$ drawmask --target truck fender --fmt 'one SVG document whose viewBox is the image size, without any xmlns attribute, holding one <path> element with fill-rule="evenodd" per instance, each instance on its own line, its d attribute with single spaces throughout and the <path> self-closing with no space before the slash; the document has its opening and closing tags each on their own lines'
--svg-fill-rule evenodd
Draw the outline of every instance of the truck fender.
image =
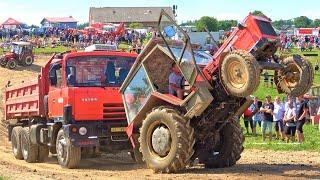
<svg viewBox="0 0 320 180">
<path fill-rule="evenodd" d="M 43 128 L 47 128 L 47 126 L 43 124 L 34 124 L 36 125 L 31 125 L 30 128 L 30 139 L 32 144 L 44 145 L 45 144 L 40 141 L 40 130 Z"/>
</svg>

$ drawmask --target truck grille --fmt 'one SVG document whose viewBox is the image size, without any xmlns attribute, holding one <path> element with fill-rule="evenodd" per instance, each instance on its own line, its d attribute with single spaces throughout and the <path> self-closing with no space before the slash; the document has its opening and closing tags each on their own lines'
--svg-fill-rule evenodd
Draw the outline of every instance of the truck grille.
<svg viewBox="0 0 320 180">
<path fill-rule="evenodd" d="M 125 109 L 123 104 L 122 104 L 107 103 L 103 104 L 103 118 L 107 120 L 126 120 L 126 118 Z"/>
</svg>

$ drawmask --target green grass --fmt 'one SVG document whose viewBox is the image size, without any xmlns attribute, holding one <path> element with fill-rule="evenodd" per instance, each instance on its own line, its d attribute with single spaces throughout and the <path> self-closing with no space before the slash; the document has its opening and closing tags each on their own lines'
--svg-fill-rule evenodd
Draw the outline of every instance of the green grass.
<svg viewBox="0 0 320 180">
<path fill-rule="evenodd" d="M 266 141 L 262 141 L 261 130 L 259 126 L 257 124 L 257 136 L 253 136 L 251 133 L 251 129 L 249 127 L 249 134 L 246 134 L 246 131 L 244 126 L 243 119 L 241 119 L 241 125 L 245 134 L 245 141 L 244 145 L 245 149 L 265 149 L 277 151 L 300 151 L 304 150 L 309 151 L 315 151 L 320 152 L 320 133 L 318 127 L 319 126 L 314 126 L 310 124 L 306 124 L 303 128 L 305 137 L 305 141 L 301 144 L 295 143 L 286 143 L 283 141 L 279 140 L 275 140 L 275 133 L 273 128 L 273 140 L 271 141 L 268 140 L 268 136 Z"/>
<path fill-rule="evenodd" d="M 50 55 L 54 53 L 59 53 L 67 51 L 71 49 L 71 48 L 63 46 L 58 46 L 54 48 L 49 47 L 41 48 L 35 48 L 34 50 L 34 54 L 37 55 Z M 2 48 L 0 48 L 0 55 L 3 54 L 4 54 L 4 52 Z"/>
</svg>

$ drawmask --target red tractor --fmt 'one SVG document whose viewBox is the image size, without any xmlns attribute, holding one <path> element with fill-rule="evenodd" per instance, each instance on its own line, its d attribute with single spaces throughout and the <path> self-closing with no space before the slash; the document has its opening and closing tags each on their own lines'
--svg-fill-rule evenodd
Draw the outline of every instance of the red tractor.
<svg viewBox="0 0 320 180">
<path fill-rule="evenodd" d="M 275 55 L 278 45 L 278 37 L 269 20 L 265 18 L 249 15 L 232 33 L 205 67 L 199 65 L 188 36 L 175 22 L 168 14 L 162 11 L 159 20 L 159 33 L 161 38 L 151 39 L 137 59 L 130 71 L 120 90 L 122 94 L 129 126 L 126 131 L 134 148 L 135 154 L 156 172 L 172 173 L 183 169 L 197 159 L 208 168 L 227 167 L 234 165 L 240 158 L 243 150 L 244 137 L 238 121 L 239 117 L 253 102 L 249 95 L 255 92 L 259 84 L 260 74 L 263 69 L 275 70 L 275 81 L 279 91 L 295 96 L 303 94 L 309 90 L 313 80 L 313 71 L 310 63 L 306 60 L 299 56 L 290 57 L 283 60 L 278 59 Z M 169 94 L 169 77 L 173 64 L 179 68 L 185 81 L 181 87 L 187 89 L 184 99 Z M 177 43 L 176 38 L 184 40 Z"/>
<path fill-rule="evenodd" d="M 16 68 L 18 64 L 21 65 L 26 66 L 30 66 L 34 62 L 34 58 L 33 47 L 30 42 L 13 42 L 11 46 L 11 52 L 7 53 L 1 57 L 0 61 L 0 65 L 3 67 L 7 67 L 6 66 L 10 69 L 12 69 Z"/>
</svg>

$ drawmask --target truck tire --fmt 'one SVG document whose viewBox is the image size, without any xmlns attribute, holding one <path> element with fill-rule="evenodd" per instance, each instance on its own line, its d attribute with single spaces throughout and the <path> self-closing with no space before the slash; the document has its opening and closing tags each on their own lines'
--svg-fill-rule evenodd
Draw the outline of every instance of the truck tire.
<svg viewBox="0 0 320 180">
<path fill-rule="evenodd" d="M 15 69 L 17 66 L 17 61 L 15 60 L 9 60 L 7 64 L 9 69 Z"/>
<path fill-rule="evenodd" d="M 31 66 L 33 64 L 34 60 L 35 59 L 31 56 L 27 56 L 23 61 L 22 64 L 25 66 Z"/>
<path fill-rule="evenodd" d="M 57 150 L 57 158 L 59 163 L 62 167 L 70 169 L 77 168 L 80 162 L 81 158 L 81 149 L 80 147 L 76 147 L 71 144 L 70 140 L 66 135 L 63 130 L 64 129 L 60 129 L 57 136 L 56 146 Z"/>
<path fill-rule="evenodd" d="M 34 144 L 32 144 L 30 138 L 29 129 L 30 128 L 26 127 L 22 129 L 21 136 L 21 143 L 23 159 L 27 162 L 29 163 L 33 163 L 37 162 L 38 158 L 38 145 Z"/>
<path fill-rule="evenodd" d="M 21 143 L 21 133 L 23 129 L 21 126 L 17 126 L 13 128 L 11 135 L 11 140 L 12 150 L 13 154 L 16 159 L 23 160 L 22 150 Z"/>
<path fill-rule="evenodd" d="M 206 151 L 202 153 L 199 157 L 199 162 L 205 164 L 206 169 L 207 168 L 220 168 L 229 167 L 235 165 L 236 163 L 240 158 L 244 148 L 243 146 L 244 140 L 244 136 L 239 123 L 234 119 L 233 119 L 223 127 L 220 131 L 220 143 L 218 147 L 212 151 Z"/>
<path fill-rule="evenodd" d="M 235 50 L 237 51 L 232 51 L 226 55 L 222 61 L 220 68 L 221 77 L 221 81 L 224 87 L 228 94 L 238 97 L 245 97 L 250 95 L 254 93 L 259 85 L 260 79 L 260 68 L 258 63 L 252 54 L 245 51 L 239 50 Z"/>
<path fill-rule="evenodd" d="M 40 145 L 39 147 L 38 145 L 38 153 L 39 151 L 38 156 L 38 162 L 44 162 L 46 158 L 47 158 L 49 154 L 49 150 L 48 146 L 44 145 Z"/>
<path fill-rule="evenodd" d="M 279 83 L 278 81 L 277 87 L 278 85 L 282 91 L 291 96 L 296 97 L 303 94 L 307 93 L 310 89 L 313 83 L 314 74 L 313 69 L 311 63 L 302 57 L 300 56 L 294 56 L 296 57 L 291 56 L 284 59 L 281 63 L 281 64 L 285 66 L 284 70 L 280 72 L 278 72 L 279 76 L 278 78 Z"/>
<path fill-rule="evenodd" d="M 165 173 L 173 173 L 183 169 L 189 164 L 190 159 L 194 152 L 193 148 L 195 141 L 194 133 L 194 129 L 190 125 L 190 120 L 184 118 L 176 111 L 172 109 L 164 108 L 155 108 L 151 113 L 147 115 L 146 119 L 144 120 L 140 129 L 140 135 L 139 139 L 140 147 L 140 151 L 147 166 L 154 170 L 154 172 Z"/>
</svg>

